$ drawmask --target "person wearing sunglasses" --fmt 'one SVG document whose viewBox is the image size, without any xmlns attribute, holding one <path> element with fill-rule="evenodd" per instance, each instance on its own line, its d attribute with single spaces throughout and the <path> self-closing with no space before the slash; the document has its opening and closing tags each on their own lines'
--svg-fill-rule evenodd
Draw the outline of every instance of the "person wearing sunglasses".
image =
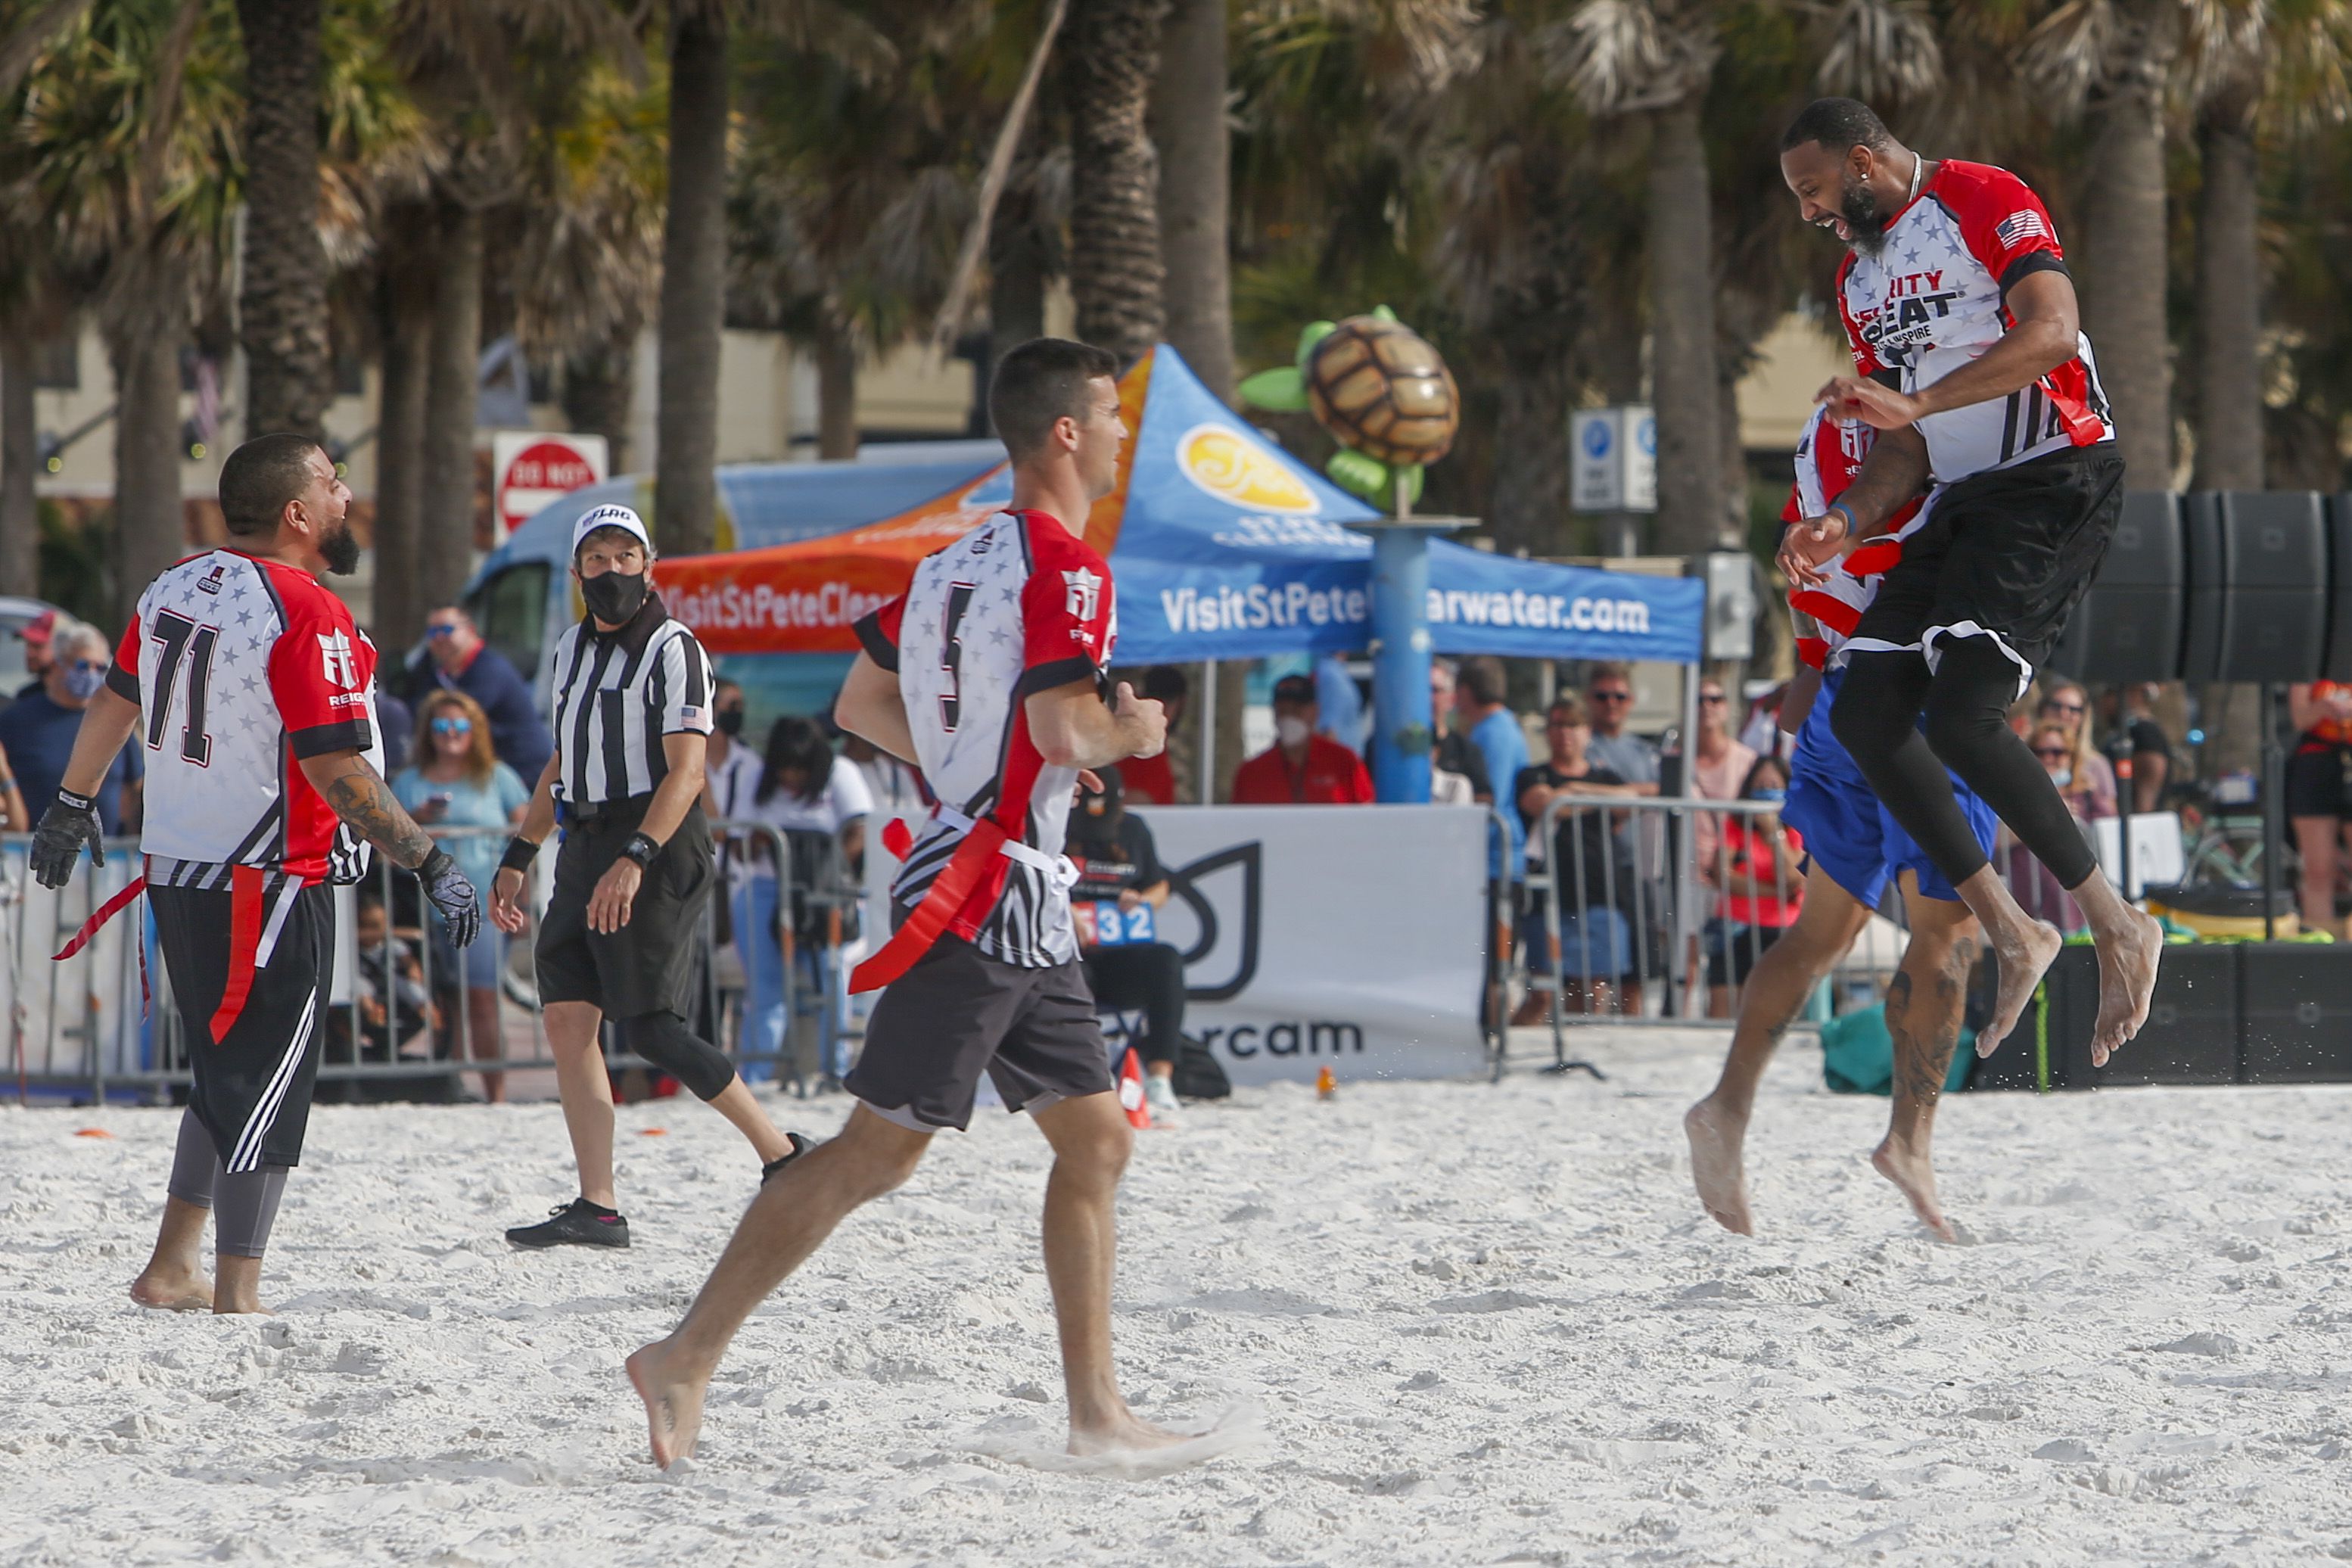
<svg viewBox="0 0 2352 1568">
<path fill-rule="evenodd" d="M 2059 784 L 2061 795 L 2078 821 L 2116 816 L 2118 809 L 2118 789 L 2112 764 L 2093 743 L 2086 690 L 2079 684 L 2062 679 L 2047 686 L 2036 710 L 2034 730 L 2056 729 L 2068 749 L 2066 780 Z"/>
<path fill-rule="evenodd" d="M 37 820 L 56 799 L 89 703 L 103 685 L 111 664 L 110 642 L 94 626 L 60 616 L 54 624 L 49 646 L 53 656 L 36 690 L 16 700 L 0 716 L 0 747 L 10 760 L 29 820 Z M 144 770 L 140 746 L 118 751 L 94 796 L 104 832 L 110 837 L 136 829 Z M 27 818 L 12 819 L 15 827 Z"/>
<path fill-rule="evenodd" d="M 390 781 L 396 798 L 453 858 L 478 891 L 478 904 L 487 916 L 488 890 L 496 879 L 506 833 L 520 823 L 531 792 L 519 773 L 493 755 L 488 725 L 480 707 L 461 691 L 436 691 L 425 700 L 416 723 L 411 763 Z M 436 982 L 461 976 L 465 994 L 467 1038 L 472 1058 L 489 1060 L 502 1054 L 499 998 L 505 935 L 486 919 L 476 940 L 461 952 L 448 943 L 446 923 L 436 914 L 433 922 Z M 484 1071 L 484 1097 L 493 1104 L 506 1099 L 504 1072 Z M 450 828 L 478 829 L 452 836 Z"/>
<path fill-rule="evenodd" d="M 1586 697 L 1592 733 L 1587 751 L 1594 764 L 1621 775 L 1635 795 L 1655 796 L 1660 791 L 1660 752 L 1655 744 L 1627 731 L 1633 702 L 1630 669 L 1622 663 L 1610 661 L 1594 664 L 1588 675 Z"/>
<path fill-rule="evenodd" d="M 553 741 L 537 709 L 530 680 L 503 655 L 485 642 L 470 614 L 459 605 L 443 605 L 428 615 L 423 652 L 407 665 L 409 701 L 421 707 L 436 690 L 458 690 L 473 700 L 486 718 L 493 754 L 523 779 L 536 781 L 553 749 Z"/>
</svg>

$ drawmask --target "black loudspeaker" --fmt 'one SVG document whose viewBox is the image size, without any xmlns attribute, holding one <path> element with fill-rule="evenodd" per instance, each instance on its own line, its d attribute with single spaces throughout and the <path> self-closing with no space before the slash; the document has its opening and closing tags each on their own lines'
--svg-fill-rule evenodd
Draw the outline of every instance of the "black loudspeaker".
<svg viewBox="0 0 2352 1568">
<path fill-rule="evenodd" d="M 2053 668 L 2085 681 L 2170 681 L 2179 675 L 2189 588 L 2187 549 L 2179 496 L 2171 492 L 2130 492 L 2093 585 L 2076 607 L 2048 662 Z"/>
<path fill-rule="evenodd" d="M 2352 1079 L 2352 946 L 2334 943 L 2242 943 L 2243 1081 L 2253 1083 L 2341 1081 Z"/>
<path fill-rule="evenodd" d="M 2329 497 L 2326 504 L 2331 559 L 2336 565 L 2331 585 L 2327 652 L 2324 679 L 2352 682 L 2352 493 L 2341 493 Z"/>
<path fill-rule="evenodd" d="M 2315 679 L 2325 667 L 2330 603 L 2328 528 L 2325 505 L 2315 492 L 2195 492 L 2187 497 L 2184 509 L 2189 579 L 2189 615 L 2182 677 L 2190 681 L 2285 683 Z"/>
<path fill-rule="evenodd" d="M 2103 1068 L 2094 1068 L 2089 1051 L 2100 1002 L 2096 950 L 2083 944 L 2064 947 L 2045 975 L 2042 1017 L 2031 1005 L 2018 1027 L 1993 1056 L 1978 1064 L 1971 1089 L 2033 1090 L 2038 1085 L 2037 1056 L 2046 1039 L 2051 1089 L 2083 1089 L 2154 1084 L 2222 1084 L 2235 1082 L 2241 1076 L 2241 943 L 2175 944 L 2166 949 L 2147 1024 Z"/>
</svg>

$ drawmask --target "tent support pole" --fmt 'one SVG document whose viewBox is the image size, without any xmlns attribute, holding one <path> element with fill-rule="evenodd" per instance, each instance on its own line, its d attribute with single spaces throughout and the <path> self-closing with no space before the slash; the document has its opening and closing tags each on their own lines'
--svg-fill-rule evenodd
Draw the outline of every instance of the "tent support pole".
<svg viewBox="0 0 2352 1568">
<path fill-rule="evenodd" d="M 1199 804 L 1206 805 L 1214 804 L 1216 710 L 1218 660 L 1203 660 L 1201 710 L 1201 742 L 1199 751 Z"/>
</svg>

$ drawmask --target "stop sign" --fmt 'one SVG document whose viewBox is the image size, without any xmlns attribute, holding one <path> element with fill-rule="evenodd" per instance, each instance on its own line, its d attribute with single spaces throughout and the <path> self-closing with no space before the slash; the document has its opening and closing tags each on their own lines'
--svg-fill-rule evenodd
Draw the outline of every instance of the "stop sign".
<svg viewBox="0 0 2352 1568">
<path fill-rule="evenodd" d="M 500 431 L 493 439 L 494 504 L 502 537 L 563 494 L 607 478 L 607 443 L 602 436 Z"/>
</svg>

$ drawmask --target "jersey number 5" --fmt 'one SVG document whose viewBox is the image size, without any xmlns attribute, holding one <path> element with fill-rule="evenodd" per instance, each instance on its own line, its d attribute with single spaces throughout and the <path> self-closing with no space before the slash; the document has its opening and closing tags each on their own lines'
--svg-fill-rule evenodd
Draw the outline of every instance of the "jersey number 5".
<svg viewBox="0 0 2352 1568">
<path fill-rule="evenodd" d="M 156 616 L 151 639 L 161 646 L 154 679 L 155 689 L 147 725 L 147 743 L 152 750 L 161 748 L 184 658 L 188 668 L 187 707 L 182 750 L 184 759 L 199 766 L 208 766 L 210 745 L 206 716 L 211 666 L 219 634 L 216 627 L 202 626 L 178 613 L 164 611 Z"/>
<path fill-rule="evenodd" d="M 945 607 L 941 667 L 946 675 L 946 685 L 940 700 L 942 731 L 950 734 L 957 731 L 960 716 L 960 672 L 961 647 L 958 628 L 974 594 L 975 584 L 956 582 L 950 586 Z"/>
</svg>

